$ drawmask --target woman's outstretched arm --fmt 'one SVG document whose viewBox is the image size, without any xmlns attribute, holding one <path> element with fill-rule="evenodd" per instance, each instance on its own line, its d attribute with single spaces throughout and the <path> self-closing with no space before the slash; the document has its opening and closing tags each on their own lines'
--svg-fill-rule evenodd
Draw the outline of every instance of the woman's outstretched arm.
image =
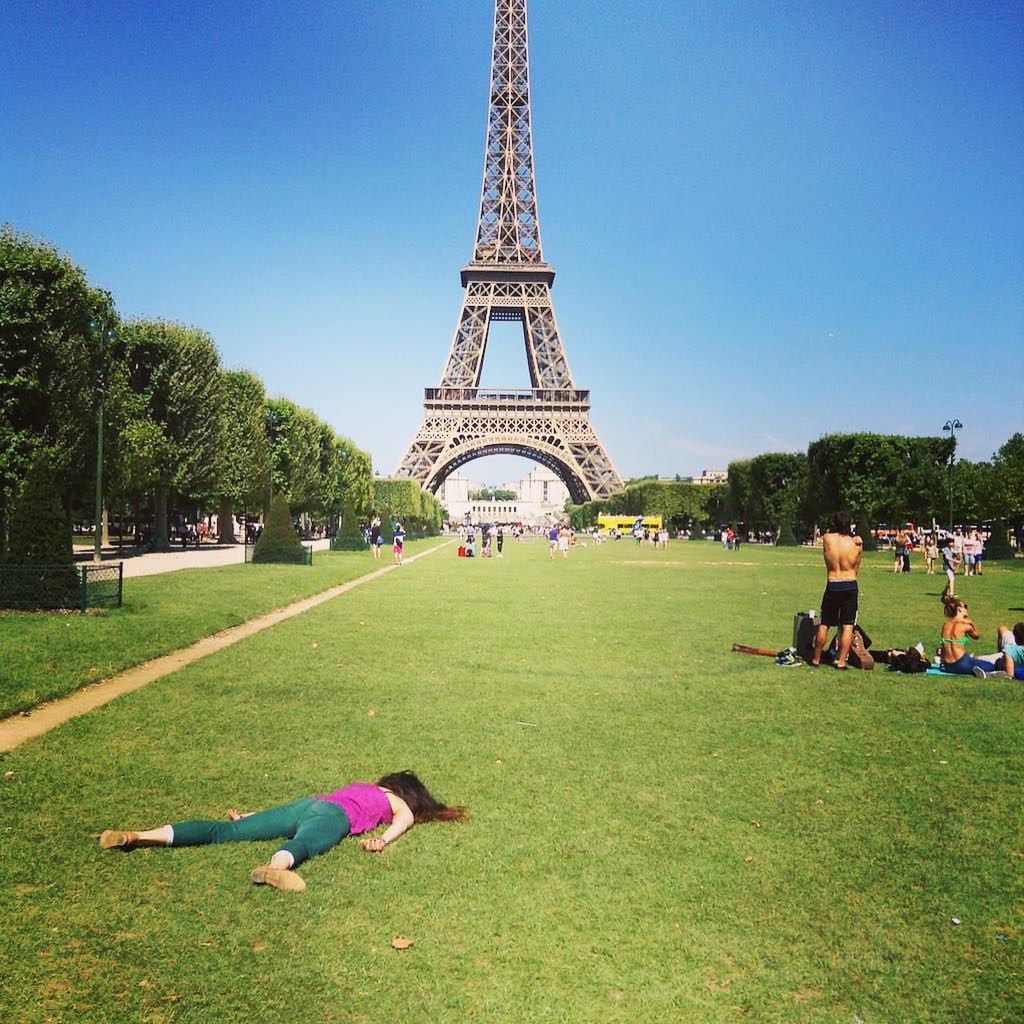
<svg viewBox="0 0 1024 1024">
<path fill-rule="evenodd" d="M 394 811 L 392 822 L 384 832 L 377 836 L 360 839 L 360 847 L 367 852 L 380 852 L 391 842 L 403 835 L 414 823 L 414 816 L 412 811 L 406 803 L 391 795 L 391 797 L 398 805 Z"/>
</svg>

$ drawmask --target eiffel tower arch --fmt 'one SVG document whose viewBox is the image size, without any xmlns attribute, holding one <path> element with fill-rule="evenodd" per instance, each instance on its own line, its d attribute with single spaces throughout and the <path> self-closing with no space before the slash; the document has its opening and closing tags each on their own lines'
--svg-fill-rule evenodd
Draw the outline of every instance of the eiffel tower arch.
<svg viewBox="0 0 1024 1024">
<path fill-rule="evenodd" d="M 473 459 L 493 454 L 523 455 L 550 468 L 565 482 L 574 502 L 608 497 L 623 487 L 621 479 L 590 421 L 590 393 L 575 386 L 561 338 L 550 293 L 556 272 L 543 259 L 536 199 L 530 113 L 526 0 L 495 0 L 495 10 L 487 136 L 476 242 L 472 261 L 462 269 L 463 303 L 451 347 L 438 387 L 425 389 L 424 420 L 397 467 L 395 476 L 415 478 L 424 489 L 435 491 L 452 471 Z M 491 322 L 516 321 L 521 324 L 531 388 L 483 389 L 479 385 Z"/>
</svg>

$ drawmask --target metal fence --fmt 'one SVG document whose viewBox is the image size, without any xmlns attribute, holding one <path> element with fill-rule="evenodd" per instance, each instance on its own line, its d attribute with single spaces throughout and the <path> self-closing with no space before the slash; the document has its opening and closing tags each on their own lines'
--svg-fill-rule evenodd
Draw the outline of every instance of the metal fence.
<svg viewBox="0 0 1024 1024">
<path fill-rule="evenodd" d="M 48 566 L 0 564 L 0 608 L 23 610 L 38 610 L 77 609 L 84 613 L 88 607 L 107 606 L 121 607 L 123 600 L 123 562 L 112 563 L 52 565 Z"/>
</svg>

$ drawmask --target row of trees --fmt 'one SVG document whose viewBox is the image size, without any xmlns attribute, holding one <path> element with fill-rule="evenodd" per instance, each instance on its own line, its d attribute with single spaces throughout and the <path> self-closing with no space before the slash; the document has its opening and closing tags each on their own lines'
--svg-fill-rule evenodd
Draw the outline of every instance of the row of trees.
<svg viewBox="0 0 1024 1024">
<path fill-rule="evenodd" d="M 704 524 L 723 522 L 728 488 L 724 485 L 704 485 L 675 481 L 666 481 L 651 477 L 630 481 L 621 493 L 604 500 L 597 500 L 568 507 L 570 522 L 574 529 L 585 529 L 596 525 L 600 514 L 628 515 L 661 515 L 673 530 L 699 528 Z"/>
<path fill-rule="evenodd" d="M 630 514 L 662 514 L 673 529 L 729 522 L 754 530 L 771 530 L 781 543 L 790 544 L 813 533 L 815 525 L 827 524 L 836 510 L 849 510 L 865 539 L 878 524 L 947 522 L 950 506 L 950 460 L 956 452 L 953 438 L 858 434 L 829 434 L 812 443 L 806 453 L 767 453 L 729 464 L 727 485 L 709 487 L 647 478 L 631 482 L 619 496 L 570 508 L 572 521 L 577 528 L 595 524 L 599 513 Z M 1024 526 L 1024 434 L 1017 433 L 986 462 L 956 461 L 952 475 L 952 505 L 958 523 L 999 526 L 994 535 L 1005 536 L 1005 526 L 1019 533 Z"/>
<path fill-rule="evenodd" d="M 376 503 L 370 456 L 308 411 L 286 398 L 268 397 L 262 380 L 250 371 L 225 369 L 212 339 L 204 330 L 162 320 L 118 318 L 111 295 L 90 285 L 82 269 L 52 247 L 2 225 L 0 229 L 0 551 L 4 550 L 13 508 L 32 464 L 43 463 L 60 479 L 63 503 L 70 519 L 91 522 L 99 412 L 103 410 L 103 484 L 109 509 L 129 509 L 136 522 L 152 522 L 154 547 L 168 546 L 168 508 L 219 513 L 221 540 L 234 541 L 232 516 L 263 514 L 272 494 L 285 494 L 293 514 L 335 528 L 344 508 L 352 522 L 371 515 Z M 403 498 L 411 514 L 432 522 L 438 514 Z"/>
<path fill-rule="evenodd" d="M 1006 535 L 1004 525 L 1019 531 L 1024 524 L 1024 434 L 1015 434 L 986 462 L 956 461 L 950 474 L 950 460 L 955 456 L 955 441 L 950 438 L 855 433 L 826 435 L 810 445 L 806 453 L 768 453 L 729 464 L 726 515 L 755 529 L 773 529 L 783 543 L 794 543 L 797 535 L 812 533 L 815 524 L 827 523 L 836 510 L 848 509 L 865 539 L 879 525 L 948 523 L 951 497 L 954 520 L 965 525 L 997 524 L 999 537 Z"/>
<path fill-rule="evenodd" d="M 518 493 L 514 490 L 496 487 L 492 488 L 486 486 L 469 492 L 469 498 L 472 500 L 489 501 L 513 501 L 518 499 Z"/>
</svg>

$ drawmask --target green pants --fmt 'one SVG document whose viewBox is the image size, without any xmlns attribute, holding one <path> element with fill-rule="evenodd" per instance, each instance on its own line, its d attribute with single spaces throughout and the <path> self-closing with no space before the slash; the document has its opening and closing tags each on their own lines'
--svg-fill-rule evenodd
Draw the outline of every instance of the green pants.
<svg viewBox="0 0 1024 1024">
<path fill-rule="evenodd" d="M 190 846 L 283 838 L 290 840 L 279 848 L 290 853 L 296 866 L 311 857 L 326 851 L 335 845 L 350 832 L 350 823 L 344 810 L 337 805 L 310 796 L 287 804 L 256 813 L 236 821 L 195 820 L 172 824 L 174 835 L 172 846 Z"/>
</svg>

